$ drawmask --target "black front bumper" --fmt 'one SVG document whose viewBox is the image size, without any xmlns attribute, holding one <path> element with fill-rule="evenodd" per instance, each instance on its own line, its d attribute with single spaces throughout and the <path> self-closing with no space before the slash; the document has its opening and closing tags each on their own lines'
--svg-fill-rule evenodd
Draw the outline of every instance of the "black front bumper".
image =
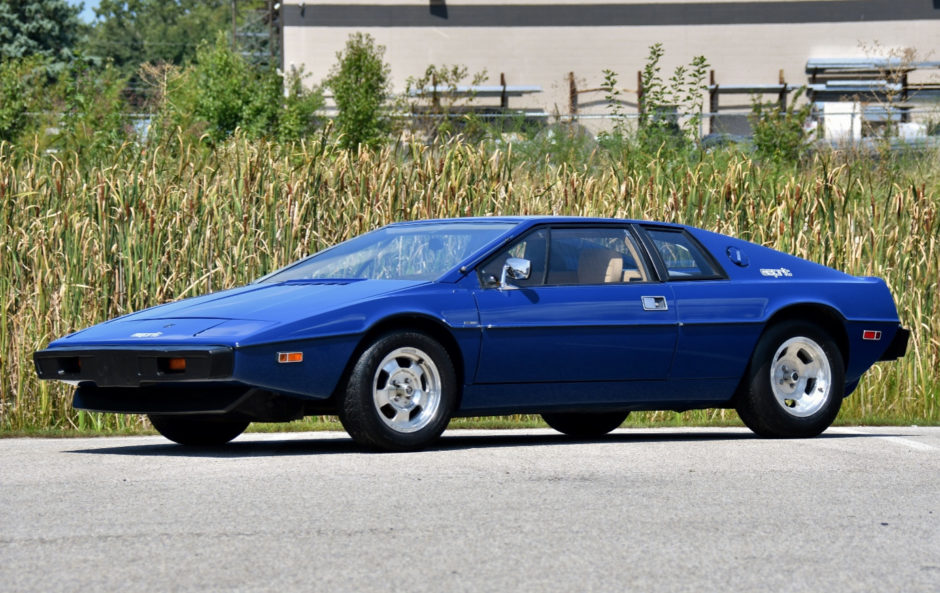
<svg viewBox="0 0 940 593">
<path fill-rule="evenodd" d="M 879 361 L 888 361 L 895 360 L 904 356 L 906 352 L 910 336 L 910 330 L 899 326 L 891 342 L 886 350 L 879 359 Z"/>
<path fill-rule="evenodd" d="M 80 384 L 91 383 L 99 387 L 138 387 L 144 384 L 197 381 L 225 381 L 231 379 L 234 367 L 234 353 L 231 347 L 208 347 L 195 349 L 191 347 L 164 347 L 142 348 L 109 347 L 85 348 L 53 348 L 36 352 L 33 357 L 37 373 L 40 379 L 67 381 Z M 174 359 L 185 359 L 185 369 L 175 371 L 170 361 Z"/>
</svg>

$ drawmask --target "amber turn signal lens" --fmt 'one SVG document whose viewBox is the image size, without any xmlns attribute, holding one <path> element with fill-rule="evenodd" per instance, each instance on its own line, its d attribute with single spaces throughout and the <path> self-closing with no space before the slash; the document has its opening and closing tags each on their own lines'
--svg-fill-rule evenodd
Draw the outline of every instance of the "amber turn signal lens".
<svg viewBox="0 0 940 593">
<path fill-rule="evenodd" d="M 183 358 L 172 358 L 168 360 L 167 365 L 168 370 L 174 372 L 181 372 L 186 370 L 186 360 Z"/>
<path fill-rule="evenodd" d="M 277 359 L 279 363 L 298 363 L 303 361 L 303 352 L 279 352 L 277 355 Z"/>
</svg>

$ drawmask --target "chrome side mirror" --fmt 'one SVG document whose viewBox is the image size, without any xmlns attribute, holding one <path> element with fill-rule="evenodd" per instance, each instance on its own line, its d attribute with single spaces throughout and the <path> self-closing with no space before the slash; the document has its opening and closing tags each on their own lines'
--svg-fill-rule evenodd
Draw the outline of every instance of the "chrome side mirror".
<svg viewBox="0 0 940 593">
<path fill-rule="evenodd" d="M 500 290 L 514 290 L 519 288 L 508 283 L 508 280 L 524 280 L 529 278 L 531 271 L 531 261 L 520 258 L 508 258 L 505 263 L 502 270 L 499 287 Z"/>
</svg>

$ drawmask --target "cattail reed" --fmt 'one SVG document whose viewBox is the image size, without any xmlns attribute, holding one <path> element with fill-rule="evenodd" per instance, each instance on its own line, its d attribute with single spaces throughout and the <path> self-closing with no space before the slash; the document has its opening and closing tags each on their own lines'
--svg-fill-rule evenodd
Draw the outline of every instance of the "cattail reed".
<svg viewBox="0 0 940 593">
<path fill-rule="evenodd" d="M 54 338 L 104 320 L 153 305 L 245 283 L 309 253 L 392 221 L 441 217 L 528 214 L 611 216 L 683 222 L 750 240 L 856 274 L 884 277 L 896 296 L 901 320 L 913 330 L 908 355 L 898 362 L 875 366 L 843 408 L 844 422 L 938 422 L 940 381 L 940 171 L 937 154 L 917 157 L 903 168 L 858 155 L 835 165 L 836 155 L 822 153 L 796 167 L 763 166 L 742 152 L 722 151 L 681 159 L 611 158 L 586 165 L 526 159 L 514 150 L 455 142 L 432 148 L 400 145 L 376 151 L 345 152 L 320 139 L 289 145 L 250 141 L 237 137 L 213 150 L 170 139 L 160 146 L 123 145 L 86 163 L 76 156 L 35 153 L 0 145 L 0 431 L 74 428 L 113 431 L 144 426 L 138 418 L 80 413 L 70 408 L 71 387 L 37 381 L 30 356 Z M 733 411 L 691 413 L 686 418 L 696 422 L 724 422 L 734 418 Z M 668 414 L 656 413 L 650 421 L 669 420 Z"/>
</svg>

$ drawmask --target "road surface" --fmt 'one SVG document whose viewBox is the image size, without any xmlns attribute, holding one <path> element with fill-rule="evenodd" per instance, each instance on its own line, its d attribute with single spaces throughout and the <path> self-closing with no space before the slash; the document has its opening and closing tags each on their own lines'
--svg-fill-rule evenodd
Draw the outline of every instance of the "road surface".
<svg viewBox="0 0 940 593">
<path fill-rule="evenodd" d="M 803 440 L 761 440 L 742 429 L 622 429 L 601 440 L 576 444 L 548 430 L 448 431 L 436 449 L 412 454 L 364 454 L 342 433 L 246 434 L 226 447 L 193 451 L 156 437 L 81 439 L 0 439 L 0 592 L 107 591 L 363 591 L 439 592 L 460 591 L 798 591 L 833 593 L 847 591 L 940 592 L 940 427 L 832 428 L 819 438 Z"/>
</svg>

